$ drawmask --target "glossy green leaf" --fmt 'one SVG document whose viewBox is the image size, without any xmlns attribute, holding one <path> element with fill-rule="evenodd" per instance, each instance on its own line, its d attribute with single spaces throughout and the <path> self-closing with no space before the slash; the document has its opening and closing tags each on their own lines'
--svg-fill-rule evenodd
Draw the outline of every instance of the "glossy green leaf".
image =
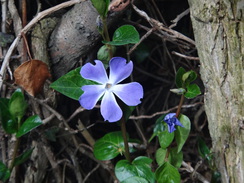
<svg viewBox="0 0 244 183">
<path fill-rule="evenodd" d="M 182 88 L 183 86 L 183 82 L 182 77 L 186 72 L 186 70 L 184 68 L 180 67 L 177 72 L 176 74 L 175 81 L 176 85 L 178 88 Z"/>
<path fill-rule="evenodd" d="M 153 135 L 150 137 L 149 142 L 156 136 L 167 129 L 166 128 L 165 123 L 163 123 L 163 120 L 165 116 L 165 114 L 161 116 L 156 120 L 153 132 Z"/>
<path fill-rule="evenodd" d="M 31 155 L 34 149 L 34 148 L 27 150 L 19 156 L 14 160 L 14 166 L 17 166 L 23 163 L 28 159 L 29 159 L 29 158 Z"/>
<path fill-rule="evenodd" d="M 136 30 L 134 26 L 130 25 L 124 25 L 120 27 L 114 32 L 113 38 L 111 42 L 108 42 L 108 44 L 113 45 L 119 46 L 122 45 L 131 44 L 135 44 L 139 42 L 139 40 L 140 40 L 138 31 Z"/>
<path fill-rule="evenodd" d="M 203 140 L 203 139 L 199 137 L 197 141 L 198 149 L 199 154 L 200 154 L 203 159 L 207 159 L 209 161 L 213 160 L 212 159 L 212 158 L 210 150 L 206 144 Z"/>
<path fill-rule="evenodd" d="M 154 175 L 154 174 L 151 169 L 150 165 L 152 162 L 152 160 L 150 158 L 141 156 L 142 157 L 138 157 L 132 161 L 132 163 L 126 160 L 121 160 L 116 164 L 115 169 L 115 173 L 120 182 L 122 182 L 132 177 L 141 177 L 145 179 L 149 182 L 151 183 L 155 182 Z"/>
<path fill-rule="evenodd" d="M 4 98 L 0 98 L 0 121 L 5 132 L 9 134 L 12 134 L 17 132 L 18 124 L 17 119 L 11 115 L 10 111 L 9 110 L 9 101 L 11 100 Z"/>
<path fill-rule="evenodd" d="M 73 70 L 61 77 L 50 85 L 50 87 L 56 90 L 66 96 L 71 98 L 75 100 L 78 100 L 83 93 L 84 92 L 80 89 L 83 85 L 87 85 L 96 84 L 95 82 L 88 80 L 84 79 L 80 74 L 80 68 L 81 70 L 80 66 L 79 68 Z"/>
<path fill-rule="evenodd" d="M 96 9 L 98 12 L 100 16 L 105 17 L 106 17 L 108 11 L 108 7 L 110 2 L 110 0 L 91 0 L 91 1 L 93 5 Z"/>
<path fill-rule="evenodd" d="M 187 92 L 183 95 L 187 98 L 190 99 L 195 97 L 201 94 L 201 92 L 199 86 L 196 84 L 192 84 L 187 86 Z"/>
<path fill-rule="evenodd" d="M 182 79 L 184 83 L 185 81 L 185 86 L 187 86 L 192 82 L 195 80 L 196 80 L 197 76 L 197 75 L 194 71 L 190 70 L 192 71 L 189 71 L 184 74 L 183 73 Z"/>
<path fill-rule="evenodd" d="M 167 149 L 161 148 L 159 148 L 156 152 L 156 156 L 155 154 L 156 158 L 156 161 L 159 166 L 160 166 L 165 162 L 165 158 L 167 151 Z"/>
<path fill-rule="evenodd" d="M 181 123 L 184 127 L 177 126 L 176 129 L 175 133 L 175 137 L 177 144 L 177 152 L 180 152 L 189 135 L 191 127 L 191 123 L 189 118 L 186 116 L 182 114 L 180 114 L 179 118 L 178 118 Z"/>
<path fill-rule="evenodd" d="M 26 111 L 27 107 L 27 102 L 25 100 L 24 95 L 21 91 L 21 89 L 17 89 L 12 95 L 9 102 L 9 110 L 12 116 L 17 118 L 20 119 L 23 117 Z"/>
<path fill-rule="evenodd" d="M 121 156 L 124 151 L 124 143 L 123 138 L 121 132 L 112 132 L 107 134 L 98 140 L 96 142 L 94 146 L 94 156 L 99 160 L 109 160 L 114 158 L 120 154 L 121 154 Z"/>
<path fill-rule="evenodd" d="M 5 181 L 9 179 L 10 175 L 10 170 L 5 166 L 7 165 L 3 164 L 0 160 L 0 179 L 1 181 Z"/>
<path fill-rule="evenodd" d="M 174 132 L 170 133 L 169 134 L 168 130 L 164 130 L 166 131 L 161 132 L 157 135 L 159 139 L 160 146 L 163 148 L 167 148 L 172 142 L 174 138 Z"/>
<path fill-rule="evenodd" d="M 178 152 L 177 151 L 177 147 L 173 147 L 175 148 L 170 148 L 170 154 L 169 152 L 168 162 L 172 165 L 177 168 L 180 168 L 183 160 L 183 155 L 182 151 Z"/>
<path fill-rule="evenodd" d="M 134 177 L 131 177 L 121 182 L 122 183 L 147 183 L 149 182 L 145 179 L 141 177 L 136 176 L 132 176 Z"/>
<path fill-rule="evenodd" d="M 180 183 L 180 175 L 177 169 L 168 162 L 166 162 L 158 168 L 155 173 L 155 178 L 156 176 L 157 183 Z"/>
<path fill-rule="evenodd" d="M 19 130 L 16 135 L 16 137 L 20 137 L 24 135 L 32 130 L 37 127 L 41 125 L 42 123 L 42 121 L 38 115 L 33 115 L 35 116 L 32 116 L 26 119 L 26 121 L 21 125 Z"/>
</svg>

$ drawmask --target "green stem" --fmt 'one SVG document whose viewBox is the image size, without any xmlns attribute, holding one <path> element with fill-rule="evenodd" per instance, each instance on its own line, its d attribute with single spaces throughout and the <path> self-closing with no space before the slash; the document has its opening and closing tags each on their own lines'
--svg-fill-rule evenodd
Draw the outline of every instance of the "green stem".
<svg viewBox="0 0 244 183">
<path fill-rule="evenodd" d="M 14 151 L 12 155 L 12 160 L 10 166 L 9 170 L 10 168 L 10 171 L 11 173 L 14 167 L 14 163 L 17 156 L 18 151 L 20 143 L 20 138 L 17 138 L 16 143 L 15 141 Z"/>
<path fill-rule="evenodd" d="M 102 17 L 101 20 L 102 18 L 103 29 L 103 33 L 102 38 L 103 36 L 104 41 L 109 42 L 110 42 L 110 37 L 109 36 L 107 24 L 107 21 L 106 17 Z M 109 51 L 109 54 L 110 60 L 113 56 L 112 48 L 110 44 L 106 44 L 107 47 Z"/>
<path fill-rule="evenodd" d="M 183 105 L 184 99 L 184 95 L 181 95 L 181 96 L 180 102 L 176 113 L 176 117 L 177 119 L 180 114 L 182 105 Z"/>
<path fill-rule="evenodd" d="M 130 163 L 131 161 L 129 150 L 129 147 L 127 138 L 126 129 L 126 122 L 124 116 L 123 116 L 121 120 L 121 127 L 122 135 L 124 140 L 124 144 L 125 150 L 124 154 L 126 158 L 126 161 L 127 159 Z"/>
</svg>

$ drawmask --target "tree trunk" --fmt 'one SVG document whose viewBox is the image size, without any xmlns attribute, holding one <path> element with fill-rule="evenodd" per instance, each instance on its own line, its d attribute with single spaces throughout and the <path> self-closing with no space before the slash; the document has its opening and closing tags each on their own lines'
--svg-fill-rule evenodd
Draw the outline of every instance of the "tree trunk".
<svg viewBox="0 0 244 183">
<path fill-rule="evenodd" d="M 208 118 L 210 134 L 213 142 L 212 150 L 215 156 L 215 162 L 221 174 L 222 183 L 232 182 L 233 183 L 244 183 L 244 72 L 244 44 L 244 0 L 200 0 L 188 0 L 191 11 L 191 18 L 193 26 L 196 43 L 201 64 L 201 76 L 205 86 L 205 107 Z"/>
</svg>

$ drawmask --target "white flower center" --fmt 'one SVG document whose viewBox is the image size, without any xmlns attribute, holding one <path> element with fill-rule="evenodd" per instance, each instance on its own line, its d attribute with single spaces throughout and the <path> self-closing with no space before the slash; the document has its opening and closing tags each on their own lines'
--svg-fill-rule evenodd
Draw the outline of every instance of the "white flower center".
<svg viewBox="0 0 244 183">
<path fill-rule="evenodd" d="M 110 83 L 106 83 L 105 89 L 109 90 L 112 86 L 112 84 Z"/>
</svg>

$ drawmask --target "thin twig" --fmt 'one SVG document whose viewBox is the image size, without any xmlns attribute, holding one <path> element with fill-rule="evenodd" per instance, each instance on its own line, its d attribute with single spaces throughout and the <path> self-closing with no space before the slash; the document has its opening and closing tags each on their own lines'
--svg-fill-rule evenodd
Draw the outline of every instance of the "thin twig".
<svg viewBox="0 0 244 183">
<path fill-rule="evenodd" d="M 185 170 L 191 173 L 194 173 L 195 177 L 199 180 L 204 183 L 210 183 L 206 178 L 194 170 L 194 168 L 184 161 L 182 162 L 182 166 L 183 166 L 187 169 Z"/>
<path fill-rule="evenodd" d="M 195 57 L 184 55 L 180 53 L 173 51 L 172 50 L 172 54 L 176 55 L 183 58 L 190 60 L 194 60 L 199 61 L 199 57 Z"/>
<path fill-rule="evenodd" d="M 92 173 L 94 173 L 100 166 L 98 163 L 97 166 L 90 171 L 86 176 L 83 181 L 83 183 L 85 183 Z"/>
<path fill-rule="evenodd" d="M 168 27 L 171 28 L 175 27 L 180 20 L 185 16 L 190 13 L 190 8 L 187 9 L 176 17 L 175 19 L 170 22 L 174 23 Z"/>
<path fill-rule="evenodd" d="M 142 44 L 140 43 L 148 37 L 148 36 L 152 34 L 152 33 L 155 29 L 156 28 L 151 28 L 146 34 L 142 36 L 138 43 L 135 44 L 127 53 L 127 55 L 129 55 L 137 48 L 139 44 Z"/>
<path fill-rule="evenodd" d="M 169 109 L 165 111 L 163 111 L 157 112 L 151 115 L 146 115 L 134 116 L 130 116 L 129 119 L 150 119 L 158 115 L 166 114 L 172 111 L 177 109 L 179 107 L 177 106 L 174 107 Z M 203 105 L 203 103 L 201 102 L 197 102 L 197 103 L 186 105 L 182 105 L 182 108 L 190 108 L 194 107 L 198 105 Z"/>
</svg>

